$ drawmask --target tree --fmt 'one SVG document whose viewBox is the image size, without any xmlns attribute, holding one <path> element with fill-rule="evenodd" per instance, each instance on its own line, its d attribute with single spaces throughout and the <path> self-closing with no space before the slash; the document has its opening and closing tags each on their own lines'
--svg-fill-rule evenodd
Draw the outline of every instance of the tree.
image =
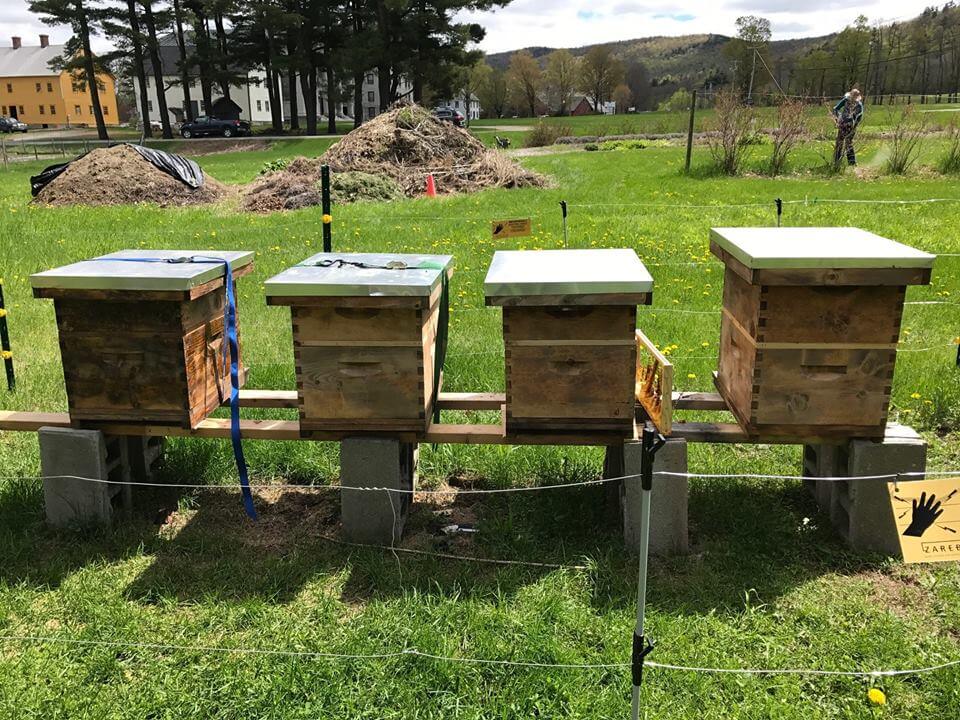
<svg viewBox="0 0 960 720">
<path fill-rule="evenodd" d="M 652 103 L 651 76 L 646 66 L 638 61 L 630 61 L 625 68 L 625 81 L 631 92 L 631 105 L 639 111 L 651 109 Z"/>
<path fill-rule="evenodd" d="M 520 50 L 511 56 L 507 73 L 507 80 L 510 94 L 516 99 L 518 105 L 525 107 L 529 112 L 529 117 L 536 117 L 538 100 L 543 81 L 542 72 L 539 65 L 528 50 Z"/>
<path fill-rule="evenodd" d="M 181 0 L 173 0 L 173 12 L 178 50 L 179 52 L 178 67 L 181 85 L 183 89 L 183 108 L 184 116 L 188 122 L 193 121 L 194 117 L 191 94 L 190 80 L 190 58 L 187 52 L 183 26 L 184 13 Z"/>
<path fill-rule="evenodd" d="M 203 114 L 212 115 L 213 54 L 212 43 L 210 36 L 207 12 L 204 0 L 183 0 L 185 6 L 191 15 L 194 33 L 194 53 L 191 59 L 198 69 L 201 87 Z"/>
<path fill-rule="evenodd" d="M 662 111 L 671 112 L 680 112 L 689 110 L 692 103 L 692 92 L 681 88 L 676 91 L 665 101 L 660 104 L 658 109 Z"/>
<path fill-rule="evenodd" d="M 476 93 L 480 101 L 481 109 L 491 117 L 498 118 L 503 117 L 508 97 L 508 85 L 505 72 L 500 69 L 495 69 L 484 62 L 477 64 L 474 69 L 475 76 L 474 83 L 477 89 Z"/>
<path fill-rule="evenodd" d="M 612 93 L 612 98 L 615 103 L 617 113 L 622 113 L 628 112 L 631 106 L 632 93 L 629 87 L 624 82 L 615 87 Z"/>
<path fill-rule="evenodd" d="M 162 28 L 167 24 L 168 16 L 162 11 L 155 14 L 154 9 L 155 0 L 139 0 L 143 13 L 144 24 L 146 31 L 146 46 L 153 72 L 158 100 L 158 108 L 162 129 L 162 137 L 166 139 L 173 139 L 172 130 L 165 93 L 164 74 L 159 50 L 158 25 Z"/>
<path fill-rule="evenodd" d="M 81 74 L 89 91 L 99 138 L 104 141 L 109 139 L 100 102 L 97 75 L 98 71 L 104 72 L 106 68 L 98 67 L 98 62 L 92 52 L 90 40 L 91 36 L 99 33 L 103 22 L 110 14 L 95 0 L 31 0 L 29 6 L 30 11 L 40 15 L 43 23 L 49 25 L 70 25 L 72 34 L 65 44 L 65 52 L 50 63 L 54 69 L 68 70 L 73 74 Z"/>
<path fill-rule="evenodd" d="M 590 97 L 593 103 L 595 110 L 600 111 L 604 102 L 610 99 L 614 88 L 623 81 L 624 71 L 622 62 L 613 56 L 609 46 L 595 46 L 589 50 L 580 62 L 580 86 L 582 91 Z"/>
<path fill-rule="evenodd" d="M 144 38 L 140 30 L 140 23 L 136 0 L 123 0 L 123 5 L 111 9 L 108 18 L 104 20 L 103 27 L 105 34 L 113 40 L 117 50 L 113 54 L 117 60 L 121 61 L 118 75 L 128 74 L 134 77 L 139 93 L 139 107 L 137 111 L 140 117 L 143 135 L 146 139 L 152 137 L 152 130 L 149 120 L 149 102 L 144 61 Z"/>
<path fill-rule="evenodd" d="M 860 15 L 856 20 L 855 24 L 847 27 L 839 33 L 835 41 L 835 50 L 833 62 L 842 73 L 841 86 L 848 89 L 866 76 L 866 61 L 871 48 L 870 43 L 871 35 L 866 16 Z"/>
<path fill-rule="evenodd" d="M 771 65 L 769 44 L 772 34 L 770 21 L 762 17 L 750 15 L 738 17 L 736 21 L 737 37 L 730 40 L 722 51 L 734 66 L 735 89 L 752 97 L 758 71 L 766 72 L 765 68 Z M 760 81 L 759 87 L 767 83 Z"/>
<path fill-rule="evenodd" d="M 553 107 L 557 108 L 557 114 L 562 116 L 567 114 L 576 88 L 578 73 L 578 61 L 569 50 L 559 49 L 552 52 L 547 56 L 544 83 L 549 100 Z"/>
</svg>

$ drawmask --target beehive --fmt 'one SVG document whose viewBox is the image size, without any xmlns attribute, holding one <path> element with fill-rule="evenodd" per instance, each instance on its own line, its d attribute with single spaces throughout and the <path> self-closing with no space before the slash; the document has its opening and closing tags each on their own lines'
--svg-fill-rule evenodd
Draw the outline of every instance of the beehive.
<svg viewBox="0 0 960 720">
<path fill-rule="evenodd" d="M 428 426 L 435 399 L 436 340 L 441 320 L 443 273 L 452 274 L 452 256 L 445 255 L 319 253 L 265 282 L 268 304 L 291 306 L 301 433 L 308 438 L 312 432 L 424 432 Z"/>
<path fill-rule="evenodd" d="M 652 302 L 653 280 L 634 251 L 622 249 L 577 250 L 499 251 L 495 254 L 484 284 L 487 305 L 503 306 L 506 390 L 506 424 L 507 432 L 599 430 L 627 436 L 633 433 L 637 352 L 635 338 L 637 306 Z"/>
<path fill-rule="evenodd" d="M 718 389 L 743 428 L 752 435 L 775 437 L 882 437 L 886 424 L 906 287 L 929 283 L 934 256 L 856 228 L 720 228 L 711 232 L 711 251 L 725 263 Z"/>
<path fill-rule="evenodd" d="M 70 417 L 75 424 L 86 425 L 107 422 L 132 422 L 194 427 L 230 397 L 229 361 L 225 361 L 224 315 L 225 305 L 224 265 L 216 262 L 133 262 L 129 259 L 224 258 L 232 262 L 233 280 L 252 271 L 253 253 L 176 250 L 126 250 L 31 275 L 35 297 L 54 300 Z"/>
</svg>

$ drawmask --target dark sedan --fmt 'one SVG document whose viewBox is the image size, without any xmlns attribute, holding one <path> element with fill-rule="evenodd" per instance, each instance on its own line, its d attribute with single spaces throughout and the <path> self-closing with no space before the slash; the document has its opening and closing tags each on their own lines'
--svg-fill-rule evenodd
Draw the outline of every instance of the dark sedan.
<svg viewBox="0 0 960 720">
<path fill-rule="evenodd" d="M 190 122 L 184 123 L 180 129 L 180 134 L 185 138 L 212 136 L 229 137 L 249 135 L 251 131 L 250 123 L 240 120 L 223 120 L 205 116 L 201 116 Z"/>
</svg>

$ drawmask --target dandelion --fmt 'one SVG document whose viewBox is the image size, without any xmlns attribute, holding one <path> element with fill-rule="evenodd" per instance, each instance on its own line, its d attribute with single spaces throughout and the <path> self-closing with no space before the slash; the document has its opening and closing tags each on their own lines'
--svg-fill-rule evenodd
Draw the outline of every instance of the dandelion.
<svg viewBox="0 0 960 720">
<path fill-rule="evenodd" d="M 878 688 L 869 688 L 867 695 L 869 700 L 872 705 L 882 706 L 886 704 L 886 696 L 884 692 Z"/>
<path fill-rule="evenodd" d="M 909 396 L 913 399 L 919 399 L 923 396 L 918 392 L 915 392 Z"/>
<path fill-rule="evenodd" d="M 687 378 L 693 380 L 697 379 L 697 375 L 693 373 L 688 373 L 687 376 Z"/>
</svg>

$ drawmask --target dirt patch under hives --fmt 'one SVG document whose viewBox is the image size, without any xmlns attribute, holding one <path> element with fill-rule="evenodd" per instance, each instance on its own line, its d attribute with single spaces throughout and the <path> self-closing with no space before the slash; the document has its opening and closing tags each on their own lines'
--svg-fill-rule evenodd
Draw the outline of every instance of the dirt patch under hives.
<svg viewBox="0 0 960 720">
<path fill-rule="evenodd" d="M 32 202 L 47 205 L 82 205 L 97 206 L 139 203 L 156 203 L 162 206 L 182 206 L 213 203 L 222 199 L 230 192 L 226 186 L 206 174 L 203 186 L 194 189 L 155 166 L 127 144 L 106 148 L 98 148 L 72 162 L 68 168 L 42 189 Z"/>
<path fill-rule="evenodd" d="M 439 120 L 426 110 L 414 105 L 405 105 L 382 114 L 348 134 L 318 159 L 297 158 L 282 169 L 268 173 L 253 183 L 244 191 L 243 205 L 246 209 L 263 212 L 300 208 L 320 203 L 319 191 L 320 167 L 327 163 L 333 173 L 359 172 L 385 178 L 398 186 L 404 195 L 412 197 L 424 194 L 428 175 L 433 175 L 438 192 L 442 194 L 479 191 L 487 188 L 544 187 L 548 182 L 544 176 L 524 168 L 504 154 L 488 148 L 465 130 Z"/>
</svg>

